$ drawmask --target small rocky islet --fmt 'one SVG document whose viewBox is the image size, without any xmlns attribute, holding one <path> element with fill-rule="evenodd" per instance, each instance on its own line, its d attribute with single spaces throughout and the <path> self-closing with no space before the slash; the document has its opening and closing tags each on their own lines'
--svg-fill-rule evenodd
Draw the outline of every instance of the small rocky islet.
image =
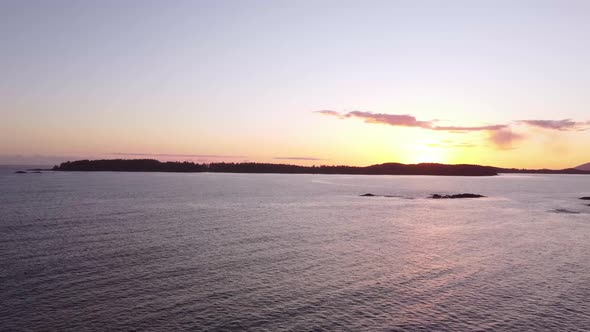
<svg viewBox="0 0 590 332">
<path fill-rule="evenodd" d="M 559 208 L 557 209 L 549 210 L 549 212 L 560 213 L 575 214 L 579 214 L 582 212 L 578 211 L 576 211 L 565 209 Z M 590 196 L 579 197 L 580 200 L 590 200 Z M 590 204 L 585 204 L 583 205 L 590 206 Z"/>
<path fill-rule="evenodd" d="M 463 193 L 461 194 L 452 194 L 448 195 L 438 194 L 433 194 L 428 197 L 428 198 L 433 199 L 453 199 L 474 198 L 480 198 L 485 197 L 487 196 L 477 194 L 467 193 Z M 397 196 L 387 195 L 377 195 L 370 193 L 366 193 L 359 196 L 364 197 L 395 197 Z"/>
<path fill-rule="evenodd" d="M 433 194 L 428 198 L 435 199 L 452 199 L 471 198 L 480 198 L 487 197 L 482 195 L 469 193 L 464 193 L 462 194 L 457 194 L 445 195 L 437 194 Z"/>
<path fill-rule="evenodd" d="M 575 211 L 571 210 L 558 208 L 558 209 L 549 210 L 549 212 L 557 213 L 574 214 L 580 214 L 580 212 L 579 211 Z"/>
</svg>

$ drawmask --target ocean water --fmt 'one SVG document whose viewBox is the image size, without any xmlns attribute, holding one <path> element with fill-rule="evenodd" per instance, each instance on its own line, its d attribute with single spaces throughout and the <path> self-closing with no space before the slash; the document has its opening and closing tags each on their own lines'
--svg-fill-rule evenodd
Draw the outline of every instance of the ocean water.
<svg viewBox="0 0 590 332">
<path fill-rule="evenodd" d="M 590 205 L 578 197 L 590 195 L 590 176 L 564 175 L 504 175 L 493 177 L 369 176 L 324 175 L 116 173 L 74 173 L 15 174 L 9 170 L 0 170 L 0 331 L 298 331 L 588 331 L 590 327 Z M 430 194 L 471 192 L 489 196 L 481 199 L 436 200 L 424 198 Z M 366 192 L 397 197 L 358 197 Z"/>
</svg>

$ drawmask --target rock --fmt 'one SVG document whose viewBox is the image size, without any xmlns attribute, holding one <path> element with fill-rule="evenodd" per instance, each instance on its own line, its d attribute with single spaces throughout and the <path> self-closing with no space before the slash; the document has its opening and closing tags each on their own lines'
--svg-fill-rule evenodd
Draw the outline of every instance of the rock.
<svg viewBox="0 0 590 332">
<path fill-rule="evenodd" d="M 590 200 L 590 197 L 582 197 L 579 199 L 584 200 Z"/>
<path fill-rule="evenodd" d="M 576 211 L 569 210 L 565 209 L 552 209 L 554 210 L 550 210 L 550 212 L 558 213 L 573 214 L 580 214 L 580 212 Z"/>
<path fill-rule="evenodd" d="M 464 194 L 452 195 L 451 194 L 451 198 L 482 198 L 486 196 L 482 195 L 469 193 L 462 193 Z"/>
<path fill-rule="evenodd" d="M 40 174 L 43 172 L 40 171 L 34 171 L 30 173 Z"/>
<path fill-rule="evenodd" d="M 435 199 L 450 199 L 469 198 L 478 198 L 487 197 L 482 195 L 469 193 L 463 193 L 463 194 L 443 195 L 437 194 L 433 194 L 428 198 Z"/>
<path fill-rule="evenodd" d="M 19 174 L 27 174 L 27 172 L 25 171 L 17 171 L 14 173 Z"/>
<path fill-rule="evenodd" d="M 364 197 L 372 197 L 377 196 L 371 193 L 367 193 L 359 196 Z"/>
</svg>

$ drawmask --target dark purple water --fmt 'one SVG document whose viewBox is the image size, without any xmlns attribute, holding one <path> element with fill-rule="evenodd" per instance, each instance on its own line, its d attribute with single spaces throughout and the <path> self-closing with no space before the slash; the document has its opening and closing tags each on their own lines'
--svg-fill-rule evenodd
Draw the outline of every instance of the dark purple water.
<svg viewBox="0 0 590 332">
<path fill-rule="evenodd" d="M 590 195 L 590 177 L 530 175 L 477 178 L 443 177 L 209 174 L 84 173 L 15 174 L 0 170 L 0 331 L 111 331 L 115 330 L 186 331 L 344 331 L 446 330 L 587 331 L 590 327 L 590 208 L 577 198 Z M 489 198 L 461 200 L 425 200 L 430 193 L 463 193 L 481 193 Z M 401 197 L 357 197 L 367 192 Z"/>
</svg>

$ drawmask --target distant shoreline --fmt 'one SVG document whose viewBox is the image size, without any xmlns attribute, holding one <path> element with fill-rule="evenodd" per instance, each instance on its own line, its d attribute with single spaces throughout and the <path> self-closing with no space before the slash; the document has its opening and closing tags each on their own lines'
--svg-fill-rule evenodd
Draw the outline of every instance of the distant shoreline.
<svg viewBox="0 0 590 332">
<path fill-rule="evenodd" d="M 590 171 L 585 171 L 574 169 L 553 170 L 543 169 L 536 170 L 524 169 L 511 169 L 488 166 L 462 164 L 452 165 L 431 163 L 413 164 L 387 163 L 361 167 L 357 166 L 304 166 L 284 164 L 258 163 L 218 163 L 200 164 L 189 162 L 162 162 L 151 159 L 111 159 L 107 160 L 82 160 L 65 162 L 52 168 L 53 171 L 107 172 L 163 172 L 186 173 L 243 173 L 266 174 L 331 174 L 354 175 L 423 175 L 446 176 L 495 176 L 501 174 L 510 174 L 514 173 L 525 174 L 590 174 Z"/>
</svg>

